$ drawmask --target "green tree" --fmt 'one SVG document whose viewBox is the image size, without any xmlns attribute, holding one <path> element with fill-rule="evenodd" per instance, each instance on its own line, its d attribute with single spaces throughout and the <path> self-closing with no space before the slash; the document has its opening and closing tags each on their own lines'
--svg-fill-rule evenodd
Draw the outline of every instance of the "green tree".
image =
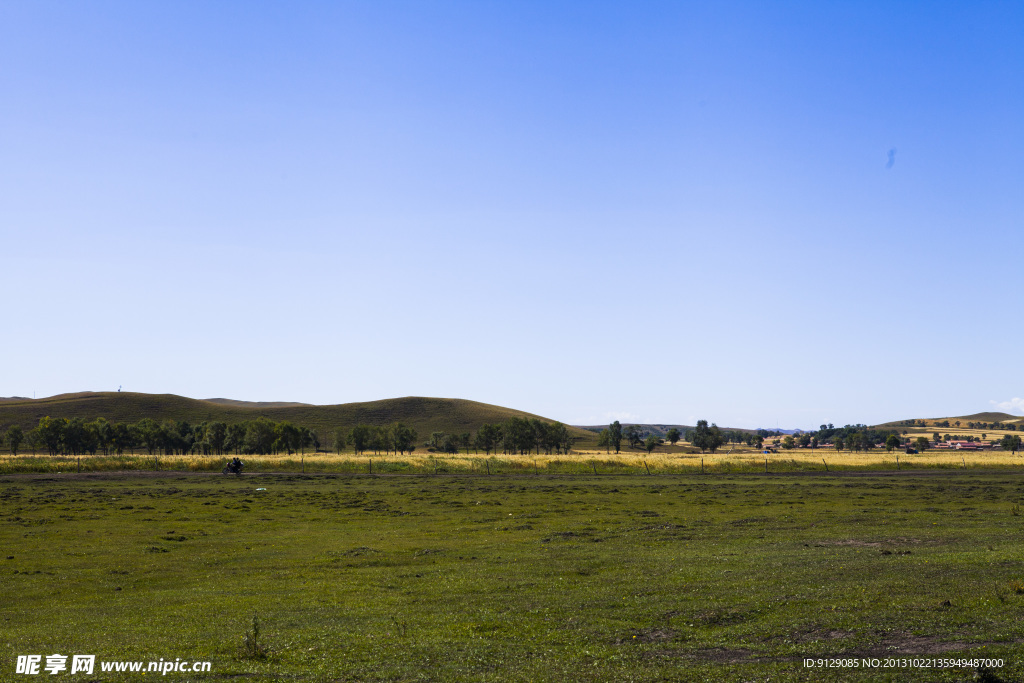
<svg viewBox="0 0 1024 683">
<path fill-rule="evenodd" d="M 283 449 L 290 455 L 298 451 L 301 446 L 302 436 L 299 428 L 286 420 L 276 424 L 275 431 L 275 444 L 278 448 Z"/>
<path fill-rule="evenodd" d="M 622 427 L 619 421 L 615 420 L 609 427 L 609 441 L 611 446 L 615 449 L 615 453 L 619 453 L 620 451 L 623 433 Z"/>
<path fill-rule="evenodd" d="M 689 438 L 690 443 L 695 447 L 700 449 L 703 454 L 708 447 L 708 440 L 710 433 L 710 429 L 707 420 L 698 420 L 694 429 L 690 431 Z"/>
<path fill-rule="evenodd" d="M 654 435 L 649 435 L 644 441 L 644 447 L 649 455 L 660 443 L 660 439 Z"/>
<path fill-rule="evenodd" d="M 36 428 L 41 444 L 45 445 L 50 455 L 56 455 L 61 451 L 64 440 L 64 428 L 67 420 L 60 418 L 53 418 L 45 416 L 40 419 Z"/>
<path fill-rule="evenodd" d="M 264 417 L 260 417 L 249 422 L 246 428 L 244 440 L 244 448 L 247 453 L 264 455 L 272 453 L 273 449 L 273 445 L 276 438 L 275 423 L 269 419 Z"/>
<path fill-rule="evenodd" d="M 24 434 L 22 428 L 18 425 L 15 424 L 8 428 L 4 437 L 12 455 L 17 455 L 18 449 L 24 438 Z"/>
<path fill-rule="evenodd" d="M 489 456 L 492 450 L 496 450 L 502 439 L 502 433 L 501 426 L 484 422 L 480 427 L 476 435 L 475 441 L 477 448 L 485 450 L 485 454 Z"/>
<path fill-rule="evenodd" d="M 725 441 L 720 429 L 713 422 L 709 428 L 707 420 L 698 420 L 696 427 L 690 432 L 690 441 L 692 445 L 700 449 L 702 453 L 706 450 L 713 454 L 723 445 Z"/>
<path fill-rule="evenodd" d="M 606 447 L 606 453 L 610 451 L 611 437 L 611 433 L 610 429 L 606 428 L 599 433 L 597 445 L 599 447 Z"/>
<path fill-rule="evenodd" d="M 219 455 L 223 455 L 227 436 L 227 425 L 222 422 L 212 422 L 207 424 L 204 437 L 204 441 L 212 453 Z"/>
<path fill-rule="evenodd" d="M 363 424 L 359 424 L 351 429 L 349 436 L 349 440 L 356 453 L 360 454 L 366 451 L 370 445 L 372 433 L 372 429 L 369 425 Z"/>
<path fill-rule="evenodd" d="M 671 427 L 666 434 L 666 437 L 670 444 L 674 446 L 679 440 L 681 436 L 679 429 L 675 427 Z"/>
<path fill-rule="evenodd" d="M 624 434 L 631 448 L 636 448 L 643 441 L 641 428 L 637 425 L 629 425 L 624 429 Z"/>
<path fill-rule="evenodd" d="M 513 417 L 502 424 L 503 451 L 511 454 L 518 453 L 522 455 L 528 454 L 534 445 L 534 429 L 529 419 Z"/>
<path fill-rule="evenodd" d="M 111 446 L 112 432 L 112 426 L 104 417 L 99 417 L 87 425 L 93 434 L 98 447 L 103 450 L 104 455 L 108 455 Z"/>
<path fill-rule="evenodd" d="M 787 435 L 782 441 L 782 447 L 787 450 L 790 450 L 794 448 L 796 444 L 794 437 L 791 435 Z"/>
<path fill-rule="evenodd" d="M 415 444 L 418 437 L 416 430 L 406 426 L 402 423 L 396 423 L 392 428 L 394 446 L 397 451 L 404 455 L 407 452 L 413 452 L 417 446 Z"/>
<path fill-rule="evenodd" d="M 886 438 L 885 445 L 887 452 L 892 452 L 893 450 L 898 449 L 901 445 L 901 441 L 899 437 L 895 434 L 891 434 Z"/>
<path fill-rule="evenodd" d="M 1011 454 L 1015 454 L 1019 449 L 1020 451 L 1022 441 L 1020 436 L 1016 435 L 1005 435 L 1000 442 L 1003 450 L 1011 451 Z"/>
<path fill-rule="evenodd" d="M 347 445 L 347 431 L 342 428 L 336 428 L 333 433 L 333 441 L 335 450 L 339 455 Z"/>
<path fill-rule="evenodd" d="M 927 437 L 921 436 L 916 439 L 915 443 L 915 447 L 918 452 L 922 453 L 930 447 L 930 443 Z"/>
</svg>

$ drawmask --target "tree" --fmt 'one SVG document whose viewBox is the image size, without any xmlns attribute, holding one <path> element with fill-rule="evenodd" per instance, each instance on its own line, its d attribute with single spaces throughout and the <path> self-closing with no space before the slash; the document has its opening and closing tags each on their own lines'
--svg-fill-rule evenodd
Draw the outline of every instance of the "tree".
<svg viewBox="0 0 1024 683">
<path fill-rule="evenodd" d="M 53 418 L 45 416 L 40 419 L 36 429 L 41 443 L 45 445 L 50 455 L 55 455 L 59 453 L 63 442 L 65 419 L 61 418 Z"/>
<path fill-rule="evenodd" d="M 793 449 L 796 443 L 792 435 L 787 435 L 782 442 L 782 447 L 787 450 Z"/>
<path fill-rule="evenodd" d="M 708 446 L 708 438 L 710 434 L 710 429 L 707 420 L 698 420 L 695 428 L 690 432 L 689 441 L 694 447 L 699 448 L 703 454 Z"/>
<path fill-rule="evenodd" d="M 407 451 L 411 453 L 415 450 L 415 444 L 418 437 L 416 430 L 406 426 L 402 423 L 396 423 L 392 428 L 394 449 L 404 455 Z"/>
<path fill-rule="evenodd" d="M 282 421 L 276 425 L 274 430 L 276 438 L 274 444 L 277 449 L 284 449 L 290 456 L 301 448 L 301 434 L 299 428 L 287 421 Z"/>
<path fill-rule="evenodd" d="M 502 426 L 502 444 L 504 452 L 509 453 L 524 455 L 530 452 L 534 445 L 534 429 L 529 419 L 524 418 L 510 417 Z"/>
<path fill-rule="evenodd" d="M 1021 448 L 1022 440 L 1020 436 L 1016 435 L 1005 435 L 1001 442 L 1003 450 L 1011 451 L 1011 454 L 1015 454 Z"/>
<path fill-rule="evenodd" d="M 644 442 L 644 447 L 649 455 L 657 446 L 660 442 L 659 438 L 653 435 L 649 435 Z"/>
<path fill-rule="evenodd" d="M 917 451 L 921 453 L 928 449 L 930 447 L 930 443 L 927 437 L 922 436 L 917 438 L 915 442 L 915 446 Z"/>
<path fill-rule="evenodd" d="M 837 452 L 841 452 L 845 446 L 845 441 L 841 436 L 837 436 L 834 440 L 834 446 Z"/>
<path fill-rule="evenodd" d="M 677 428 L 673 427 L 668 430 L 666 437 L 670 444 L 674 446 L 679 440 L 681 436 L 680 432 Z"/>
<path fill-rule="evenodd" d="M 707 447 L 710 453 L 714 454 L 718 448 L 722 446 L 725 442 L 724 438 L 720 430 L 715 423 L 712 423 L 709 436 L 707 443 Z"/>
<path fill-rule="evenodd" d="M 263 455 L 272 453 L 275 439 L 275 423 L 267 418 L 260 417 L 255 420 L 250 421 L 247 425 L 243 442 L 245 451 L 251 454 L 259 454 Z"/>
<path fill-rule="evenodd" d="M 360 454 L 366 451 L 370 445 L 372 434 L 372 430 L 370 426 L 365 424 L 358 424 L 350 430 L 349 436 L 349 440 L 356 453 Z"/>
<path fill-rule="evenodd" d="M 885 443 L 886 451 L 891 452 L 895 449 L 899 448 L 901 444 L 899 437 L 894 434 L 890 434 L 886 439 Z"/>
<path fill-rule="evenodd" d="M 599 433 L 599 436 L 597 446 L 606 448 L 606 453 L 609 452 L 611 442 L 610 437 L 611 434 L 610 429 L 606 428 Z"/>
<path fill-rule="evenodd" d="M 620 451 L 623 433 L 621 424 L 616 419 L 609 427 L 610 432 L 609 437 L 610 445 L 615 448 L 615 453 L 619 453 Z"/>
<path fill-rule="evenodd" d="M 18 425 L 13 425 L 6 430 L 5 439 L 9 447 L 12 454 L 16 456 L 18 449 L 24 438 L 24 434 L 22 428 Z"/>
<path fill-rule="evenodd" d="M 624 433 L 631 448 L 636 448 L 643 441 L 641 429 L 637 424 L 626 426 Z"/>
<path fill-rule="evenodd" d="M 223 454 L 227 437 L 227 425 L 222 422 L 210 422 L 206 427 L 204 440 L 207 446 L 214 454 L 221 455 Z"/>
<path fill-rule="evenodd" d="M 763 449 L 764 437 L 760 435 L 755 435 L 752 439 L 752 444 L 759 450 Z"/>
<path fill-rule="evenodd" d="M 496 450 L 498 445 L 502 439 L 501 427 L 498 425 L 483 423 L 480 427 L 476 435 L 475 443 L 477 448 L 485 450 L 486 455 L 490 455 L 492 450 Z"/>
<path fill-rule="evenodd" d="M 334 448 L 339 455 L 346 446 L 347 431 L 342 428 L 336 428 L 333 434 Z"/>
<path fill-rule="evenodd" d="M 702 453 L 706 450 L 713 454 L 719 447 L 723 445 L 724 441 L 721 431 L 714 422 L 709 428 L 707 420 L 698 420 L 696 427 L 691 433 L 690 440 L 693 446 L 700 448 Z"/>
</svg>

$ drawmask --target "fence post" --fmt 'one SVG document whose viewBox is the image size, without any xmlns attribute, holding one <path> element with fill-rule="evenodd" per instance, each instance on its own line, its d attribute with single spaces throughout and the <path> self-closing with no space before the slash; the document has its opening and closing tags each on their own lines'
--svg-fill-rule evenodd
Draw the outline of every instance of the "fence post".
<svg viewBox="0 0 1024 683">
<path fill-rule="evenodd" d="M 489 474 L 490 476 L 489 462 L 490 461 L 485 461 L 486 468 L 488 476 Z"/>
<path fill-rule="evenodd" d="M 372 459 L 373 458 L 369 459 L 369 473 L 372 474 Z"/>
<path fill-rule="evenodd" d="M 768 461 L 766 457 L 765 460 L 765 473 L 768 473 Z"/>
<path fill-rule="evenodd" d="M 592 461 L 592 465 L 593 469 L 595 475 L 597 475 L 596 465 L 596 461 Z"/>
<path fill-rule="evenodd" d="M 900 468 L 898 453 L 896 455 L 896 459 L 897 469 L 899 472 Z"/>
<path fill-rule="evenodd" d="M 826 472 L 828 472 L 828 468 L 827 464 L 824 459 L 823 457 L 822 460 L 826 470 Z"/>
<path fill-rule="evenodd" d="M 304 473 L 304 456 L 301 457 L 302 473 Z"/>
<path fill-rule="evenodd" d="M 645 460 L 644 462 L 643 460 L 646 471 L 647 469 L 647 474 L 649 475 L 651 474 L 648 466 Z"/>
<path fill-rule="evenodd" d="M 704 473 L 704 460 L 702 457 L 701 462 L 701 470 L 702 476 Z"/>
</svg>

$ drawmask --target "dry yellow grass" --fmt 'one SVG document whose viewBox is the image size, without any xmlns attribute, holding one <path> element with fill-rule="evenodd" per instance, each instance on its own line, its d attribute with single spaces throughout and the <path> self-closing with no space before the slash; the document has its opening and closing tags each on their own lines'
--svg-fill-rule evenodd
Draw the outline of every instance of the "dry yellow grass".
<svg viewBox="0 0 1024 683">
<path fill-rule="evenodd" d="M 632 451 L 608 454 L 603 450 L 574 451 L 571 455 L 500 455 L 468 454 L 444 455 L 420 452 L 406 455 L 384 454 L 321 453 L 289 456 L 243 456 L 248 472 L 299 471 L 313 472 L 364 473 L 372 472 L 488 472 L 531 471 L 575 472 L 623 470 L 660 472 L 705 469 L 711 471 L 763 469 L 767 457 L 769 469 L 824 469 L 825 463 L 832 468 L 895 469 L 897 454 L 901 465 L 908 467 L 1002 467 L 1024 465 L 1024 456 L 1002 451 L 928 451 L 913 456 L 879 449 L 866 452 L 837 451 L 828 449 L 796 449 L 767 455 L 748 449 L 702 455 L 677 449 L 662 450 L 651 453 Z M 82 471 L 105 470 L 220 471 L 230 456 L 81 456 Z M 16 457 L 0 454 L 0 473 L 24 471 L 75 472 L 80 464 L 77 457 L 20 455 Z"/>
</svg>

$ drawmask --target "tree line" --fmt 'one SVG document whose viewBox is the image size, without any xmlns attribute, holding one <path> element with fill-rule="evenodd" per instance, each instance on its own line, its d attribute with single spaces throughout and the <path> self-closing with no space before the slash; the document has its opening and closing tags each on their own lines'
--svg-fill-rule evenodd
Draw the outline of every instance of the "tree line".
<svg viewBox="0 0 1024 683">
<path fill-rule="evenodd" d="M 427 440 L 421 446 L 431 453 L 456 454 L 462 449 L 478 452 L 512 454 L 547 453 L 568 454 L 577 440 L 565 425 L 559 422 L 551 423 L 536 419 L 512 417 L 501 423 L 483 423 L 474 435 L 470 432 L 452 433 L 441 431 L 432 432 Z M 347 447 L 351 447 L 358 455 L 368 451 L 379 452 L 411 453 L 416 449 L 418 436 L 417 431 L 398 423 L 385 426 L 360 424 L 347 431 L 342 429 L 336 430 L 333 436 L 335 448 L 339 453 Z"/>
<path fill-rule="evenodd" d="M 205 455 L 294 453 L 309 447 L 315 450 L 321 446 L 316 431 L 286 421 L 278 422 L 262 417 L 248 421 L 230 424 L 214 421 L 192 424 L 186 421 L 143 419 L 133 423 L 112 422 L 102 417 L 87 421 L 82 418 L 55 418 L 47 416 L 40 418 L 37 426 L 26 432 L 18 425 L 12 425 L 3 434 L 3 441 L 14 455 L 23 447 L 34 452 L 44 450 L 51 455 L 121 455 L 142 450 L 150 454 L 176 455 L 197 454 Z"/>
<path fill-rule="evenodd" d="M 15 424 L 0 434 L 0 444 L 7 446 L 14 455 L 23 450 L 44 450 L 51 455 L 120 455 L 141 450 L 153 455 L 292 454 L 310 448 L 318 451 L 322 444 L 317 431 L 285 421 L 277 422 L 264 417 L 234 424 L 212 421 L 193 425 L 186 421 L 143 419 L 133 423 L 116 423 L 101 417 L 90 421 L 79 418 L 40 418 L 38 425 L 27 432 Z M 569 453 L 577 439 L 563 423 L 513 417 L 502 423 L 481 425 L 475 434 L 468 432 L 459 433 L 432 432 L 428 441 L 418 444 L 419 435 L 416 430 L 401 423 L 382 425 L 358 424 L 351 428 L 338 428 L 329 435 L 337 452 L 350 448 L 359 455 L 368 451 L 401 454 L 412 453 L 421 445 L 428 451 L 455 454 L 461 448 L 508 454 L 548 453 Z"/>
</svg>

